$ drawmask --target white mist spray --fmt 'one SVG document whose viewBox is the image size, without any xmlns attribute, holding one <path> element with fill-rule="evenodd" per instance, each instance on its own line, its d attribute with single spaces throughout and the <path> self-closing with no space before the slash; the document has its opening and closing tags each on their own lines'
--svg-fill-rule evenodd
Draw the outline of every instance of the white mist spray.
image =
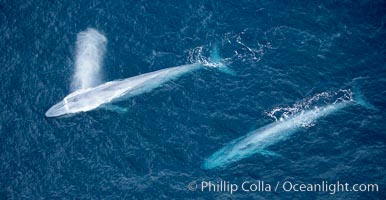
<svg viewBox="0 0 386 200">
<path fill-rule="evenodd" d="M 97 85 L 101 83 L 101 70 L 103 63 L 103 59 L 106 48 L 107 40 L 105 36 L 94 29 L 89 28 L 86 30 L 81 32 L 77 34 L 76 49 L 76 53 L 75 70 L 73 78 L 71 87 L 73 91 L 80 89 L 84 89 L 92 87 Z"/>
</svg>

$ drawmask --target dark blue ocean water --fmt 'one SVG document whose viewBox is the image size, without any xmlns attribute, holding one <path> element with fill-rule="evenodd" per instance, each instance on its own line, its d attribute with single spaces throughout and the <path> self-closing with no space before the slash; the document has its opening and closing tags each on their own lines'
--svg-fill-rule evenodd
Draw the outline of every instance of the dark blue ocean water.
<svg viewBox="0 0 386 200">
<path fill-rule="evenodd" d="M 84 1 L 80 2 L 62 1 L 2 1 L 0 5 L 1 122 L 0 129 L 0 199 L 66 198 L 71 199 L 196 199 L 253 198 L 300 199 L 330 198 L 353 199 L 386 199 L 386 129 L 384 111 L 386 107 L 386 39 L 386 3 L 382 1 L 243 1 Z M 132 98 L 118 104 L 129 109 L 128 113 L 120 114 L 101 109 L 64 118 L 45 118 L 44 113 L 70 92 L 70 84 L 74 63 L 76 34 L 89 27 L 96 28 L 106 36 L 108 41 L 103 70 L 104 81 L 128 77 L 165 68 L 194 62 L 197 56 L 208 56 L 211 49 L 216 43 L 222 56 L 237 74 L 233 76 L 213 70 L 203 70 L 191 73 L 164 85 L 149 93 Z M 200 167 L 205 159 L 229 142 L 275 120 L 266 114 L 276 108 L 292 106 L 319 93 L 350 89 L 352 80 L 359 77 L 362 94 L 379 110 L 373 111 L 357 106 L 352 106 L 316 121 L 314 125 L 299 131 L 287 140 L 276 144 L 269 149 L 283 156 L 278 158 L 255 154 L 223 169 L 205 170 Z M 280 189 L 275 192 L 237 192 L 231 195 L 227 192 L 189 191 L 188 183 L 221 180 L 238 183 L 261 180 L 273 184 L 287 180 L 301 183 L 338 182 L 379 184 L 379 192 L 339 192 L 333 195 L 326 192 L 286 192 Z"/>
</svg>

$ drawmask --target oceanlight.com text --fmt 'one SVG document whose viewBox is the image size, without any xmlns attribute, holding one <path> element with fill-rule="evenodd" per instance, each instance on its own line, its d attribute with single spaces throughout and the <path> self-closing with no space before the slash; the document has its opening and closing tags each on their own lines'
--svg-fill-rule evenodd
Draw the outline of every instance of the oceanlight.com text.
<svg viewBox="0 0 386 200">
<path fill-rule="evenodd" d="M 193 181 L 188 184 L 188 190 L 192 191 L 207 192 L 211 192 L 228 193 L 232 194 L 238 192 L 247 192 L 245 193 L 254 192 L 318 192 L 327 193 L 332 195 L 341 192 L 379 192 L 379 188 L 378 184 L 372 183 L 359 183 L 352 184 L 345 182 L 338 181 L 332 182 L 324 181 L 309 183 L 300 182 L 296 181 L 281 181 L 271 182 L 260 180 L 248 181 L 244 181 L 240 183 L 237 183 L 223 180 L 219 181 L 211 181 L 204 180 L 200 181 Z"/>
</svg>

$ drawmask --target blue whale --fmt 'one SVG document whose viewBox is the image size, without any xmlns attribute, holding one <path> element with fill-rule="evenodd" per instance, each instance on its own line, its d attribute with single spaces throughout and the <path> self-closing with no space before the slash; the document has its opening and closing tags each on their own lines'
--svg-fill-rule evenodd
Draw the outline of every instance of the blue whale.
<svg viewBox="0 0 386 200">
<path fill-rule="evenodd" d="M 353 104 L 358 104 L 370 109 L 376 110 L 374 106 L 367 102 L 357 90 L 354 94 L 354 99 L 350 97 L 350 100 L 346 100 L 336 103 L 302 112 L 290 118 L 272 123 L 251 132 L 246 135 L 234 140 L 216 152 L 207 159 L 206 159 L 202 165 L 203 170 L 204 169 L 224 168 L 230 164 L 251 156 L 252 155 L 258 153 L 268 156 L 277 156 L 279 155 L 266 149 L 275 144 L 287 139 L 306 124 L 314 121 L 320 118 L 337 112 Z"/>
<path fill-rule="evenodd" d="M 84 89 L 80 89 L 68 95 L 61 101 L 50 108 L 45 114 L 48 117 L 56 117 L 71 114 L 90 111 L 109 103 L 115 102 L 123 97 L 132 97 L 152 90 L 160 86 L 166 82 L 177 78 L 185 74 L 199 69 L 204 66 L 201 64 L 189 64 L 191 65 L 186 65 L 168 68 L 132 77 L 126 79 L 107 82 L 91 88 Z"/>
</svg>

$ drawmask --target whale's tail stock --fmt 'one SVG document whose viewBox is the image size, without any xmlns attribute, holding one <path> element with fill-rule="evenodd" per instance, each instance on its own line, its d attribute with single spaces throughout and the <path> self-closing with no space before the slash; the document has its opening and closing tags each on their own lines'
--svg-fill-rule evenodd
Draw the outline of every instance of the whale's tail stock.
<svg viewBox="0 0 386 200">
<path fill-rule="evenodd" d="M 369 102 L 363 95 L 359 87 L 360 86 L 354 86 L 353 91 L 353 98 L 354 102 L 361 106 L 362 106 L 370 110 L 376 111 L 380 110 L 379 109 Z"/>
<path fill-rule="evenodd" d="M 224 73 L 231 75 L 236 75 L 236 72 L 228 66 L 224 59 L 220 56 L 219 50 L 217 44 L 215 44 L 210 53 L 210 56 L 209 61 L 206 65 L 205 63 L 204 66 L 215 68 Z"/>
<path fill-rule="evenodd" d="M 217 44 L 214 44 L 211 49 L 208 53 L 210 53 L 210 57 L 204 56 L 205 53 L 203 53 L 204 47 L 202 46 L 197 47 L 190 51 L 189 60 L 192 63 L 198 63 L 208 69 L 215 69 L 226 74 L 232 75 L 236 75 L 236 72 L 229 67 L 230 63 L 229 60 L 225 59 L 220 56 L 219 49 Z"/>
<path fill-rule="evenodd" d="M 358 82 L 361 80 L 366 79 L 364 78 L 356 78 L 352 80 L 353 88 L 353 99 L 355 103 L 366 108 L 370 110 L 376 111 L 380 110 L 379 109 L 369 102 L 365 96 L 362 93 Z"/>
</svg>

